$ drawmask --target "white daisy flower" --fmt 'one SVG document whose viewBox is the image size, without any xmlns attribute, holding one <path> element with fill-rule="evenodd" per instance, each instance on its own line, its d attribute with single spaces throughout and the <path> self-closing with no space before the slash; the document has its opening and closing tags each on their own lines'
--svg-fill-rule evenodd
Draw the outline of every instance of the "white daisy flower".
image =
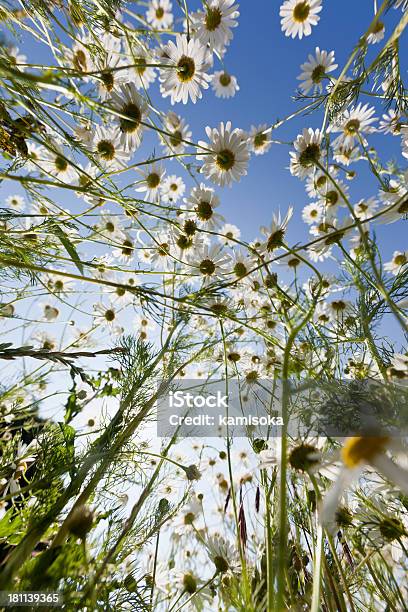
<svg viewBox="0 0 408 612">
<path fill-rule="evenodd" d="M 17 212 L 22 211 L 25 207 L 25 201 L 23 197 L 19 195 L 15 194 L 17 195 L 11 195 L 6 198 L 5 202 L 8 207 Z"/>
<path fill-rule="evenodd" d="M 92 141 L 92 149 L 95 155 L 100 161 L 103 166 L 110 169 L 124 167 L 129 158 L 129 153 L 124 150 L 121 139 L 121 134 L 118 128 L 109 128 L 102 126 L 97 126 Z"/>
<path fill-rule="evenodd" d="M 367 42 L 370 44 L 374 44 L 377 43 L 383 39 L 385 34 L 385 28 L 384 23 L 378 20 L 377 22 L 371 30 L 367 38 Z"/>
<path fill-rule="evenodd" d="M 155 203 L 158 199 L 160 191 L 163 185 L 163 181 L 166 171 L 163 165 L 156 162 L 139 171 L 143 177 L 141 181 L 138 181 L 138 186 L 135 188 L 136 192 L 143 193 L 145 194 L 144 199 Z"/>
<path fill-rule="evenodd" d="M 209 179 L 221 186 L 230 185 L 234 181 L 239 181 L 242 176 L 247 174 L 247 169 L 249 157 L 249 153 L 247 143 L 242 137 L 242 133 L 240 129 L 231 130 L 231 122 L 225 123 L 221 122 L 218 129 L 214 128 L 206 127 L 206 132 L 210 142 L 209 144 L 203 141 L 199 141 L 198 146 L 207 149 L 206 154 L 197 154 L 197 159 L 204 161 L 200 171 Z M 208 149 L 213 152 L 207 153 Z"/>
<path fill-rule="evenodd" d="M 270 126 L 263 124 L 259 126 L 252 126 L 249 132 L 248 139 L 248 144 L 250 151 L 257 155 L 262 155 L 267 152 L 270 148 L 272 143 Z"/>
<path fill-rule="evenodd" d="M 146 14 L 146 18 L 149 23 L 155 28 L 165 30 L 170 29 L 173 23 L 172 4 L 169 0 L 150 0 L 148 9 Z"/>
<path fill-rule="evenodd" d="M 403 252 L 399 251 L 394 251 L 393 255 L 392 260 L 384 264 L 384 270 L 390 272 L 394 275 L 398 275 L 407 264 L 408 262 L 408 251 Z"/>
<path fill-rule="evenodd" d="M 120 246 L 112 251 L 112 255 L 117 261 L 125 263 L 130 263 L 135 253 L 135 243 L 132 237 L 128 233 L 124 233 L 124 234 L 120 241 Z"/>
<path fill-rule="evenodd" d="M 194 187 L 191 192 L 189 197 L 186 202 L 192 212 L 191 215 L 194 220 L 197 221 L 200 226 L 206 229 L 215 230 L 224 222 L 224 217 L 214 211 L 220 204 L 220 200 L 212 188 L 208 187 L 203 183 L 200 183 L 199 187 Z"/>
<path fill-rule="evenodd" d="M 191 258 L 190 261 L 191 266 L 196 269 L 191 273 L 194 275 L 198 275 L 203 280 L 204 284 L 210 283 L 223 278 L 228 271 L 229 257 L 223 252 L 222 247 L 214 245 L 210 247 L 206 245 L 197 253 L 194 253 Z"/>
<path fill-rule="evenodd" d="M 236 243 L 234 242 L 239 239 L 241 235 L 240 229 L 236 225 L 226 223 L 219 231 L 221 235 L 217 238 L 222 245 L 232 246 Z"/>
<path fill-rule="evenodd" d="M 55 307 L 50 304 L 46 303 L 44 304 L 39 304 L 39 305 L 43 310 L 43 316 L 45 320 L 49 321 L 53 321 L 58 318 L 59 314 L 59 310 Z"/>
<path fill-rule="evenodd" d="M 320 222 L 323 216 L 324 210 L 323 206 L 321 202 L 314 202 L 304 207 L 302 213 L 302 217 L 303 221 L 309 225 L 312 225 Z"/>
<path fill-rule="evenodd" d="M 401 120 L 401 116 L 394 111 L 396 110 L 390 109 L 388 112 L 382 115 L 382 119 L 380 121 L 378 131 L 385 134 L 389 133 L 393 135 L 398 136 L 401 134 L 401 130 L 403 126 Z"/>
<path fill-rule="evenodd" d="M 323 135 L 319 129 L 314 130 L 311 128 L 304 128 L 302 134 L 298 135 L 294 144 L 296 151 L 294 152 L 290 152 L 290 171 L 292 175 L 297 176 L 302 179 L 308 177 L 313 171 L 322 154 L 320 146 L 322 141 Z"/>
<path fill-rule="evenodd" d="M 231 75 L 224 70 L 216 71 L 211 77 L 211 84 L 217 98 L 229 98 L 234 97 L 236 92 L 240 89 L 235 76 Z"/>
<path fill-rule="evenodd" d="M 183 195 L 185 191 L 185 185 L 181 177 L 177 177 L 176 175 L 170 175 L 163 181 L 161 189 L 161 197 L 164 203 L 177 203 Z"/>
<path fill-rule="evenodd" d="M 103 102 L 110 96 L 112 91 L 130 80 L 128 71 L 125 67 L 127 64 L 121 53 L 121 44 L 120 39 L 108 33 L 101 34 L 101 45 L 105 53 L 99 53 L 94 60 L 94 69 L 99 71 L 98 79 L 95 79 L 97 84 L 99 96 Z"/>
<path fill-rule="evenodd" d="M 48 290 L 52 293 L 59 295 L 63 295 L 68 293 L 73 290 L 74 284 L 74 280 L 66 276 L 59 274 L 51 274 L 46 277 L 45 283 Z M 66 270 L 62 268 L 61 272 L 66 272 Z"/>
<path fill-rule="evenodd" d="M 60 146 L 54 142 L 50 148 L 45 150 L 43 159 L 38 163 L 42 171 L 56 177 L 59 181 L 70 184 L 74 182 L 77 177 L 77 174 L 75 170 L 72 166 L 69 160 L 68 153 Z"/>
<path fill-rule="evenodd" d="M 288 224 L 293 214 L 293 207 L 289 207 L 287 212 L 284 218 L 282 218 L 280 210 L 275 214 L 269 227 L 265 226 L 261 227 L 261 232 L 267 238 L 260 246 L 260 251 L 269 254 L 277 248 L 282 247 Z"/>
<path fill-rule="evenodd" d="M 376 121 L 376 117 L 374 117 L 375 109 L 367 104 L 363 105 L 360 102 L 357 106 L 345 111 L 342 115 L 331 124 L 328 131 L 333 132 L 341 132 L 340 136 L 337 137 L 333 143 L 333 147 L 341 146 L 352 147 L 361 135 L 368 133 L 372 133 L 376 130 L 371 124 Z"/>
<path fill-rule="evenodd" d="M 287 0 L 280 6 L 281 28 L 285 35 L 294 38 L 297 36 L 301 39 L 304 36 L 309 36 L 312 30 L 312 26 L 316 26 L 320 18 L 319 13 L 322 9 L 322 0 Z"/>
<path fill-rule="evenodd" d="M 322 83 L 326 76 L 326 75 L 335 70 L 338 66 L 335 62 L 335 56 L 334 51 L 328 52 L 317 47 L 315 48 L 315 56 L 309 53 L 308 61 L 302 64 L 301 67 L 302 72 L 296 79 L 301 81 L 300 86 L 301 91 L 305 94 L 307 94 L 313 89 L 314 94 L 317 92 L 322 93 L 323 88 Z"/>
<path fill-rule="evenodd" d="M 120 216 L 111 214 L 109 210 L 104 210 L 101 214 L 100 222 L 96 225 L 95 229 L 101 234 L 110 240 L 116 242 L 123 238 L 123 234 L 124 230 Z"/>
<path fill-rule="evenodd" d="M 43 331 L 41 331 L 32 335 L 32 339 L 39 347 L 41 349 L 49 351 L 54 351 L 57 347 L 57 341 L 55 337 Z"/>
<path fill-rule="evenodd" d="M 94 64 L 89 49 L 90 42 L 87 36 L 77 38 L 71 49 L 65 49 L 65 56 L 70 67 L 80 73 L 86 73 L 91 72 L 94 68 Z M 84 80 L 88 81 L 90 77 L 83 76 Z"/>
<path fill-rule="evenodd" d="M 372 216 L 376 211 L 378 207 L 378 201 L 372 197 L 368 199 L 363 199 L 358 202 L 354 207 L 354 211 L 357 218 L 361 220 L 366 220 Z"/>
<path fill-rule="evenodd" d="M 385 436 L 379 437 L 357 437 L 347 438 L 340 452 L 342 465 L 337 478 L 333 486 L 324 497 L 320 514 L 321 524 L 328 525 L 333 524 L 336 511 L 345 492 L 361 475 L 365 467 L 370 467 L 396 485 L 404 494 L 408 494 L 408 473 L 390 458 L 389 453 L 394 451 L 403 452 L 397 441 Z"/>
<path fill-rule="evenodd" d="M 113 109 L 119 112 L 122 116 L 116 116 L 122 136 L 121 137 L 121 142 L 123 149 L 127 152 L 133 151 L 139 147 L 142 139 L 143 123 L 146 119 L 148 112 L 148 107 L 146 101 L 138 92 L 134 83 L 127 83 L 120 86 L 119 90 L 113 92 L 110 100 L 110 104 Z"/>
<path fill-rule="evenodd" d="M 183 153 L 187 145 L 187 142 L 191 142 L 192 133 L 189 129 L 189 125 L 185 121 L 185 120 L 176 114 L 170 111 L 166 116 L 164 122 L 164 130 L 168 133 L 160 135 L 161 142 L 166 153 L 170 155 Z"/>
<path fill-rule="evenodd" d="M 100 302 L 93 306 L 94 312 L 94 324 L 98 326 L 112 328 L 116 325 L 117 321 L 117 312 L 114 305 L 110 303 L 106 305 Z"/>
<path fill-rule="evenodd" d="M 138 90 L 142 89 L 147 90 L 156 79 L 157 75 L 155 68 L 147 65 L 153 63 L 152 54 L 146 49 L 139 44 L 135 45 L 128 43 L 127 48 L 128 55 L 132 64 L 137 64 L 136 66 L 130 69 L 131 75 L 131 81 L 135 83 L 135 85 Z"/>
<path fill-rule="evenodd" d="M 137 333 L 139 338 L 144 341 L 149 340 L 156 329 L 156 324 L 143 313 L 139 313 L 141 314 L 136 315 L 133 321 L 133 326 Z M 177 480 L 177 490 L 175 486 L 174 491 L 169 479 L 166 479 L 166 482 L 169 481 L 168 483 L 171 488 L 171 492 L 168 488 L 167 490 L 162 489 L 161 493 L 164 495 L 168 494 L 173 493 L 180 488 L 180 484 Z"/>
<path fill-rule="evenodd" d="M 188 41 L 187 36 L 183 35 L 177 34 L 175 44 L 173 41 L 169 41 L 165 48 L 166 52 L 168 67 L 160 70 L 161 91 L 163 98 L 171 96 L 171 103 L 182 102 L 186 105 L 189 99 L 194 103 L 202 97 L 201 89 L 207 89 L 211 77 L 205 72 L 207 67 L 206 58 L 206 50 L 197 39 L 192 39 Z"/>
<path fill-rule="evenodd" d="M 406 171 L 403 182 L 392 179 L 389 182 L 387 191 L 380 191 L 380 198 L 384 203 L 385 208 L 393 207 L 380 217 L 380 222 L 388 224 L 400 220 L 405 219 L 406 215 L 408 212 L 408 200 L 406 196 L 408 185 L 408 171 Z"/>
<path fill-rule="evenodd" d="M 349 147 L 341 145 L 334 149 L 333 154 L 333 159 L 337 162 L 345 166 L 348 166 L 352 163 L 363 159 L 358 146 L 353 145 Z"/>
<path fill-rule="evenodd" d="M 215 50 L 222 54 L 225 47 L 229 44 L 233 37 L 231 29 L 238 26 L 237 20 L 239 16 L 238 5 L 234 4 L 234 0 L 210 0 L 205 6 L 205 11 L 198 11 L 192 15 L 192 21 L 196 37 L 200 40 L 201 44 L 205 46 L 208 44 L 211 50 Z"/>
<path fill-rule="evenodd" d="M 387 370 L 388 375 L 394 378 L 403 379 L 408 377 L 408 354 L 395 353 L 392 358 L 390 367 Z M 404 307 L 408 308 L 408 304 Z"/>
</svg>

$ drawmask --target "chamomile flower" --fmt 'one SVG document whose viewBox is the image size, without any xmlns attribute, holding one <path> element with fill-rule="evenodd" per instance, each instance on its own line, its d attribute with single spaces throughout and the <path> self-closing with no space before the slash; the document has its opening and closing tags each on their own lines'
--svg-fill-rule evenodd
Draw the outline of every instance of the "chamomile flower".
<svg viewBox="0 0 408 612">
<path fill-rule="evenodd" d="M 320 18 L 319 13 L 322 9 L 322 0 L 287 0 L 280 6 L 281 28 L 285 35 L 294 38 L 297 36 L 301 39 L 304 36 L 309 36 L 312 30 L 312 26 L 316 26 Z"/>
<path fill-rule="evenodd" d="M 247 175 L 247 169 L 249 157 L 249 153 L 247 142 L 243 139 L 241 130 L 236 128 L 232 130 L 231 121 L 225 124 L 220 122 L 219 129 L 207 127 L 206 132 L 209 140 L 209 144 L 203 141 L 198 141 L 198 146 L 206 150 L 205 154 L 197 154 L 197 159 L 204 161 L 200 171 L 209 179 L 221 186 L 230 185 L 234 181 L 239 181 L 243 175 Z M 209 149 L 212 153 L 207 153 Z"/>
<path fill-rule="evenodd" d="M 71 49 L 65 49 L 65 56 L 70 67 L 71 67 L 80 73 L 87 73 L 92 71 L 94 67 L 93 61 L 89 49 L 90 40 L 86 36 L 81 38 L 77 38 Z M 82 75 L 85 80 L 90 79 L 86 75 Z"/>
<path fill-rule="evenodd" d="M 228 270 L 228 266 L 229 258 L 223 251 L 221 247 L 216 245 L 210 246 L 205 245 L 198 253 L 194 253 L 190 261 L 191 266 L 194 270 L 192 273 L 202 279 L 205 285 L 214 281 L 224 277 Z"/>
<path fill-rule="evenodd" d="M 376 211 L 378 207 L 378 201 L 372 197 L 368 199 L 363 199 L 358 202 L 354 207 L 354 212 L 357 218 L 361 220 L 366 220 L 372 216 Z"/>
<path fill-rule="evenodd" d="M 156 202 L 159 196 L 160 191 L 163 186 L 163 181 L 166 171 L 163 165 L 156 162 L 142 170 L 139 170 L 142 176 L 142 180 L 137 182 L 136 192 L 143 193 L 145 194 L 144 199 L 152 202 Z"/>
<path fill-rule="evenodd" d="M 233 38 L 232 29 L 238 25 L 237 19 L 239 18 L 238 5 L 233 3 L 236 0 L 210 0 L 205 6 L 205 10 L 196 12 L 192 15 L 192 19 L 195 35 L 204 47 L 208 44 L 211 50 L 215 50 L 222 54 L 225 48 Z"/>
<path fill-rule="evenodd" d="M 58 309 L 50 304 L 48 303 L 44 303 L 46 304 L 39 304 L 40 308 L 41 306 L 43 310 L 43 316 L 45 320 L 49 322 L 53 321 L 57 319 L 60 313 Z"/>
<path fill-rule="evenodd" d="M 379 42 L 384 38 L 385 32 L 385 28 L 384 23 L 378 20 L 375 25 L 371 28 L 369 34 L 367 38 L 367 42 L 370 44 L 374 44 Z"/>
<path fill-rule="evenodd" d="M 262 155 L 269 151 L 272 143 L 270 126 L 263 124 L 259 126 L 252 126 L 249 132 L 248 139 L 248 144 L 250 151 L 257 155 Z"/>
<path fill-rule="evenodd" d="M 5 202 L 8 207 L 16 212 L 18 212 L 22 211 L 25 207 L 25 201 L 23 197 L 19 195 L 15 194 L 17 195 L 11 195 L 6 198 Z"/>
<path fill-rule="evenodd" d="M 112 91 L 116 89 L 130 80 L 128 71 L 125 67 L 127 63 L 124 59 L 120 51 L 120 40 L 110 34 L 104 34 L 102 37 L 102 45 L 104 49 L 104 53 L 96 57 L 94 61 L 95 65 L 94 68 L 99 72 L 97 81 L 98 89 L 98 93 L 101 100 L 104 101 L 110 96 Z"/>
<path fill-rule="evenodd" d="M 398 487 L 404 494 L 408 494 L 408 472 L 404 470 L 388 455 L 393 452 L 402 453 L 402 448 L 396 441 L 386 436 L 358 437 L 347 437 L 339 453 L 342 465 L 338 474 L 337 478 L 332 487 L 326 494 L 323 500 L 320 515 L 321 522 L 325 525 L 333 525 L 335 513 L 340 504 L 342 498 L 347 490 L 359 477 L 367 466 L 372 468 Z"/>
<path fill-rule="evenodd" d="M 170 29 L 173 23 L 172 4 L 169 0 L 150 0 L 148 9 L 146 15 L 147 21 L 151 24 L 153 28 L 165 30 Z"/>
<path fill-rule="evenodd" d="M 373 133 L 376 129 L 371 125 L 376 121 L 376 117 L 374 117 L 375 109 L 367 104 L 363 105 L 360 102 L 357 106 L 345 111 L 345 112 L 329 126 L 329 131 L 336 133 L 340 131 L 340 136 L 337 137 L 333 143 L 333 147 L 341 146 L 352 147 L 361 136 L 365 142 L 363 135 Z"/>
<path fill-rule="evenodd" d="M 131 59 L 131 63 L 136 65 L 131 70 L 131 79 L 135 84 L 136 88 L 139 90 L 147 90 L 156 79 L 157 75 L 155 68 L 148 65 L 153 63 L 152 53 L 148 49 L 143 47 L 139 44 L 136 45 L 128 44 L 128 55 Z"/>
<path fill-rule="evenodd" d="M 408 262 L 408 251 L 403 252 L 399 251 L 394 251 L 393 255 L 392 260 L 384 264 L 384 270 L 390 272 L 394 275 L 398 275 L 407 264 Z"/>
<path fill-rule="evenodd" d="M 388 133 L 397 136 L 401 135 L 401 130 L 403 126 L 401 116 L 392 109 L 388 111 L 389 112 L 382 115 L 382 119 L 380 120 L 379 125 L 378 131 L 386 134 Z"/>
<path fill-rule="evenodd" d="M 235 244 L 235 241 L 239 239 L 241 235 L 240 229 L 236 225 L 226 223 L 219 231 L 220 235 L 218 239 L 220 243 L 226 245 L 231 246 Z"/>
<path fill-rule="evenodd" d="M 323 206 L 321 202 L 314 202 L 304 207 L 302 213 L 302 217 L 303 221 L 309 225 L 312 225 L 320 222 L 323 216 L 324 210 Z"/>
<path fill-rule="evenodd" d="M 92 149 L 96 157 L 105 168 L 113 169 L 123 167 L 129 158 L 129 153 L 124 150 L 123 148 L 120 131 L 116 128 L 107 128 L 103 126 L 97 126 L 93 138 L 92 145 Z"/>
<path fill-rule="evenodd" d="M 157 327 L 153 321 L 147 317 L 144 313 L 140 313 L 134 318 L 133 323 L 133 327 L 135 330 L 137 335 L 142 341 L 146 341 L 150 339 Z M 180 486 L 179 482 L 177 480 L 177 487 L 171 489 L 171 492 L 168 488 L 166 491 L 163 487 L 162 495 L 173 493 L 179 490 Z M 170 485 L 170 481 L 167 483 Z"/>
<path fill-rule="evenodd" d="M 175 43 L 170 40 L 166 46 L 166 52 L 168 67 L 160 70 L 161 92 L 164 98 L 170 96 L 172 105 L 179 101 L 186 105 L 189 99 L 194 103 L 203 96 L 201 89 L 207 89 L 210 77 L 206 72 L 207 67 L 206 58 L 206 50 L 197 39 L 192 39 L 188 40 L 186 35 L 177 34 Z"/>
<path fill-rule="evenodd" d="M 352 163 L 358 161 L 362 158 L 359 147 L 353 145 L 347 146 L 340 145 L 334 148 L 333 159 L 337 162 L 345 166 L 348 166 Z"/>
<path fill-rule="evenodd" d="M 317 47 L 315 48 L 315 56 L 309 53 L 308 61 L 302 64 L 301 67 L 302 72 L 297 78 L 300 82 L 300 88 L 303 94 L 308 94 L 312 89 L 314 93 L 322 93 L 323 87 L 322 83 L 329 73 L 335 70 L 338 66 L 335 62 L 335 56 L 334 51 L 328 52 Z"/>
<path fill-rule="evenodd" d="M 380 219 L 382 223 L 394 223 L 394 222 L 405 218 L 405 216 L 408 212 L 408 200 L 406 196 L 408 180 L 408 171 L 405 172 L 404 180 L 398 181 L 393 179 L 389 180 L 388 189 L 380 192 L 380 198 L 384 203 L 384 208 L 388 210 L 382 215 Z"/>
<path fill-rule="evenodd" d="M 234 97 L 236 92 L 240 90 L 237 80 L 235 76 L 231 75 L 224 70 L 220 71 L 216 71 L 211 77 L 211 84 L 217 98 L 225 98 L 223 99 Z"/>
<path fill-rule="evenodd" d="M 70 184 L 77 178 L 77 174 L 69 159 L 67 151 L 55 143 L 53 143 L 52 147 L 51 147 L 45 151 L 44 157 L 39 164 L 43 171 L 55 177 L 61 182 Z"/>
<path fill-rule="evenodd" d="M 283 245 L 286 232 L 289 222 L 293 214 L 293 207 L 289 207 L 285 217 L 282 218 L 280 210 L 275 214 L 269 227 L 265 226 L 261 227 L 261 232 L 266 238 L 265 242 L 260 245 L 260 250 L 266 254 L 269 254 Z"/>
<path fill-rule="evenodd" d="M 121 145 L 126 152 L 131 152 L 138 148 L 141 143 L 143 127 L 143 123 L 146 119 L 148 113 L 148 109 L 146 101 L 137 91 L 136 85 L 131 82 L 120 85 L 118 90 L 113 92 L 110 100 L 110 104 L 113 109 L 119 112 L 121 116 L 115 117 L 118 122 L 121 133 Z"/>
<path fill-rule="evenodd" d="M 177 177 L 176 175 L 170 175 L 163 181 L 161 189 L 161 197 L 163 202 L 168 203 L 177 203 L 183 195 L 185 191 L 185 186 L 184 182 L 181 177 Z"/>
<path fill-rule="evenodd" d="M 183 153 L 189 141 L 191 143 L 192 133 L 184 119 L 180 117 L 176 114 L 170 111 L 166 116 L 164 122 L 164 130 L 168 133 L 164 134 L 161 134 L 161 141 L 164 147 L 166 154 L 170 155 Z"/>
<path fill-rule="evenodd" d="M 124 233 L 119 242 L 119 247 L 113 250 L 112 254 L 115 259 L 119 262 L 130 263 L 133 258 L 135 251 L 135 244 L 133 239 L 128 233 Z"/>
<path fill-rule="evenodd" d="M 123 234 L 124 230 L 122 222 L 120 216 L 111 214 L 109 210 L 104 210 L 101 214 L 100 220 L 95 227 L 96 231 L 100 234 L 112 241 L 116 242 L 123 238 Z"/>
<path fill-rule="evenodd" d="M 408 378 L 408 354 L 395 353 L 391 359 L 391 363 L 389 368 L 387 370 L 387 374 L 393 378 L 401 379 Z"/>
<path fill-rule="evenodd" d="M 292 175 L 297 176 L 302 179 L 310 175 L 313 171 L 322 154 L 320 145 L 322 141 L 323 135 L 319 129 L 305 128 L 301 134 L 297 136 L 294 146 L 296 150 L 295 152 L 290 152 L 290 171 Z"/>
<path fill-rule="evenodd" d="M 113 328 L 117 323 L 117 315 L 118 315 L 116 307 L 111 303 L 106 304 L 99 302 L 93 306 L 94 312 L 94 324 L 102 327 L 106 327 Z"/>
<path fill-rule="evenodd" d="M 218 196 L 217 196 L 212 188 L 208 187 L 202 182 L 198 187 L 194 187 L 191 192 L 189 197 L 186 202 L 191 212 L 191 218 L 195 220 L 197 224 L 206 229 L 214 230 L 217 229 L 224 220 L 224 217 L 214 210 L 221 204 Z"/>
</svg>

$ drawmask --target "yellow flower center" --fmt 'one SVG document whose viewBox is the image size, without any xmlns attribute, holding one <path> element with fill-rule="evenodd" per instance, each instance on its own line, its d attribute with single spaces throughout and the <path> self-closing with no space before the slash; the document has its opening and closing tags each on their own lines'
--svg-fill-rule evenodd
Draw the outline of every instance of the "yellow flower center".
<svg viewBox="0 0 408 612">
<path fill-rule="evenodd" d="M 293 11 L 293 17 L 295 21 L 300 22 L 304 22 L 308 18 L 310 11 L 310 6 L 308 2 L 299 2 L 295 7 Z"/>
<path fill-rule="evenodd" d="M 352 437 L 347 440 L 341 451 L 341 457 L 346 467 L 353 468 L 363 463 L 369 463 L 378 455 L 383 453 L 389 438 L 385 436 L 381 437 Z"/>
<path fill-rule="evenodd" d="M 136 103 L 129 103 L 124 106 L 122 110 L 123 115 L 127 117 L 126 119 L 122 118 L 120 121 L 120 127 L 123 132 L 132 133 L 136 131 L 139 128 L 142 117 L 141 111 L 139 107 Z"/>
<path fill-rule="evenodd" d="M 403 254 L 398 254 L 394 259 L 394 261 L 395 265 L 400 266 L 404 265 L 407 261 L 407 257 Z"/>
<path fill-rule="evenodd" d="M 234 153 L 230 150 L 224 149 L 217 154 L 216 158 L 216 162 L 219 168 L 224 171 L 228 171 L 231 170 L 235 163 L 235 157 Z"/>
<path fill-rule="evenodd" d="M 97 150 L 99 154 L 103 159 L 107 161 L 111 161 L 114 158 L 115 154 L 115 148 L 111 141 L 105 140 L 103 140 L 97 143 Z"/>
<path fill-rule="evenodd" d="M 193 59 L 189 57 L 183 55 L 180 59 L 177 65 L 178 70 L 177 74 L 180 81 L 187 82 L 191 81 L 195 73 L 195 63 Z"/>
<path fill-rule="evenodd" d="M 160 177 L 157 173 L 153 172 L 147 176 L 146 181 L 147 184 L 150 189 L 154 189 L 157 188 L 160 182 Z"/>
<path fill-rule="evenodd" d="M 314 69 L 311 76 L 313 83 L 317 84 L 321 82 L 321 81 L 325 75 L 325 68 L 323 65 L 319 65 L 314 68 Z"/>
<path fill-rule="evenodd" d="M 229 74 L 225 72 L 224 73 L 220 75 L 219 80 L 220 84 L 225 87 L 227 87 L 231 82 L 231 78 Z"/>
<path fill-rule="evenodd" d="M 353 135 L 357 133 L 359 131 L 360 125 L 361 125 L 359 120 L 357 119 L 352 119 L 346 124 L 344 129 L 345 133 L 349 135 Z"/>
<path fill-rule="evenodd" d="M 222 18 L 222 14 L 219 8 L 208 8 L 205 19 L 205 26 L 208 31 L 214 31 L 218 28 L 221 23 Z"/>
</svg>

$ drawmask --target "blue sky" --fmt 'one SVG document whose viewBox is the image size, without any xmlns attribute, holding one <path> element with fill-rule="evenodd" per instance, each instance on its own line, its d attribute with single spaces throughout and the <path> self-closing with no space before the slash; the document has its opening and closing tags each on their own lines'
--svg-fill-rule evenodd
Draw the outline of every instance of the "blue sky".
<svg viewBox="0 0 408 612">
<path fill-rule="evenodd" d="M 267 0 L 245 1 L 240 3 L 240 25 L 234 32 L 234 38 L 225 56 L 225 68 L 239 79 L 240 90 L 232 100 L 218 100 L 210 89 L 196 105 L 175 105 L 174 110 L 186 118 L 193 131 L 193 140 L 205 139 L 205 125 L 215 126 L 221 120 L 231 120 L 234 126 L 247 129 L 253 124 L 272 123 L 297 110 L 303 102 L 292 101 L 298 82 L 296 78 L 300 71 L 300 65 L 317 46 L 328 51 L 335 50 L 338 69 L 333 75 L 339 74 L 352 49 L 373 18 L 373 1 L 369 0 L 324 1 L 319 24 L 312 30 L 312 35 L 301 40 L 286 38 L 280 28 L 279 8 L 280 2 Z M 305 193 L 303 183 L 288 173 L 289 146 L 274 145 L 267 155 L 251 158 L 248 176 L 230 189 L 226 188 L 220 193 L 223 213 L 229 222 L 235 223 L 242 229 L 243 237 L 249 240 L 258 235 L 260 225 L 269 223 L 273 212 L 280 208 L 284 211 L 291 203 L 295 208 L 295 217 L 290 227 L 289 238 L 292 243 L 308 240 L 308 229 L 301 220 L 301 209 L 310 201 Z M 360 175 L 349 185 L 352 202 L 377 194 L 377 184 L 366 171 L 366 163 L 360 163 L 355 167 Z M 386 258 L 397 248 L 403 249 L 406 232 L 405 224 L 401 223 L 379 228 L 379 233 Z M 292 121 L 275 132 L 275 138 L 291 142 L 304 127 L 319 127 L 322 119 L 321 112 Z M 380 156 L 384 162 L 393 157 L 403 164 L 399 138 L 383 135 L 371 137 L 370 142 L 381 147 Z M 48 50 L 26 37 L 19 46 L 27 54 L 29 62 L 47 61 Z M 146 151 L 150 153 L 157 142 L 155 134 L 147 134 L 143 148 L 135 153 L 134 162 L 144 159 Z M 402 15 L 401 10 L 390 10 L 385 17 L 387 38 Z M 162 109 L 169 108 L 168 100 L 159 100 L 157 81 L 150 90 Z M 4 196 L 20 190 L 9 184 L 4 186 L 1 192 Z M 401 46 L 401 57 L 408 60 L 408 43 L 403 39 Z M 369 57 L 379 52 L 381 43 L 371 46 Z M 179 172 L 178 163 L 168 163 L 168 171 Z M 196 1 L 188 4 L 194 9 L 200 4 Z M 62 204 L 68 203 L 68 198 L 61 194 Z M 407 62 L 401 71 L 406 75 Z M 172 8 L 180 13 L 174 1 Z M 72 194 L 68 196 L 72 207 Z M 364 97 L 364 102 L 372 100 Z"/>
</svg>

